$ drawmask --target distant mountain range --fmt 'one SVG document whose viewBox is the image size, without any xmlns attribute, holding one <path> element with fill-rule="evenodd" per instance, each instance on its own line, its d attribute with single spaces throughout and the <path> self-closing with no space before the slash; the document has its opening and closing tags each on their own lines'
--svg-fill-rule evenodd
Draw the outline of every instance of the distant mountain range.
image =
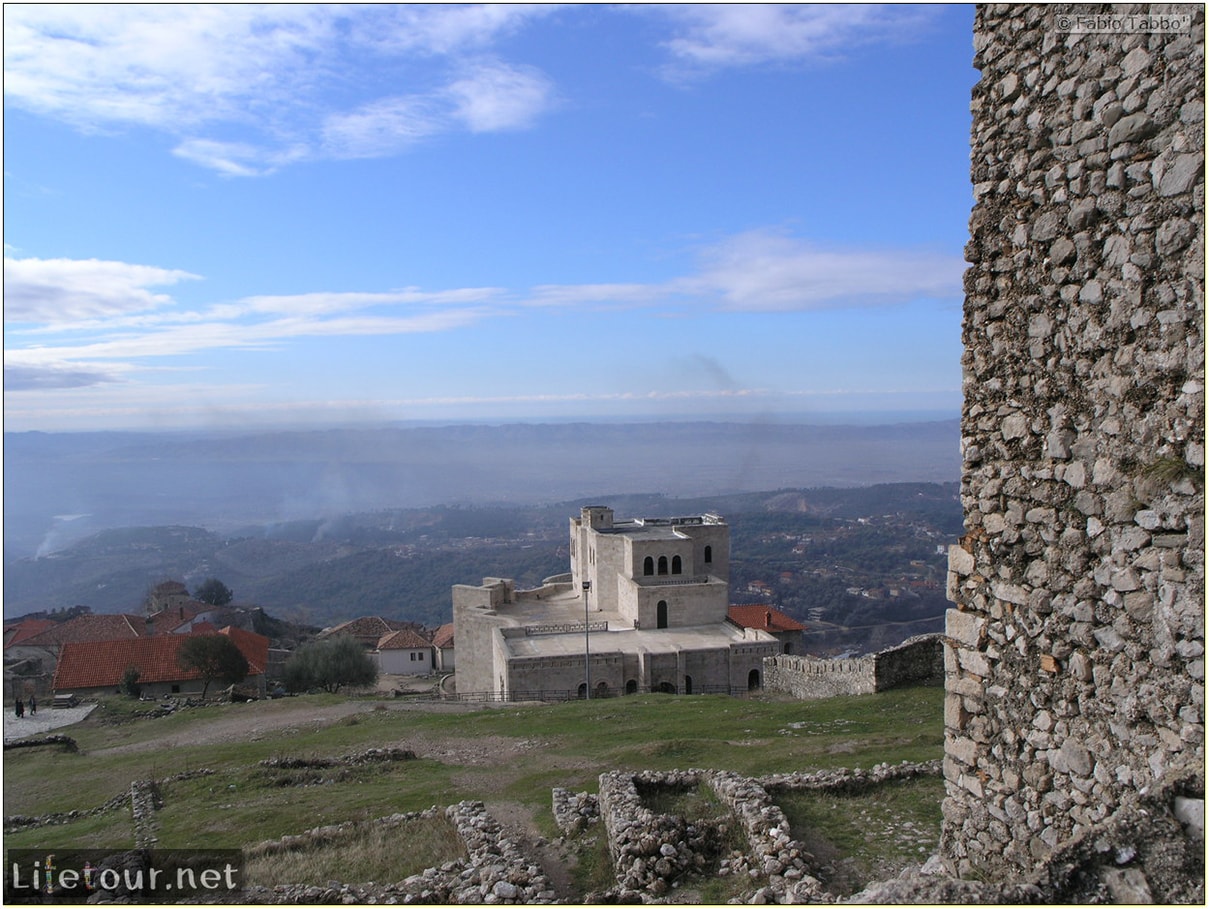
<svg viewBox="0 0 1209 909">
<path fill-rule="evenodd" d="M 815 425 L 769 421 L 743 422 L 567 423 L 354 428 L 303 431 L 119 433 L 4 433 L 4 560 L 48 554 L 103 529 L 179 525 L 226 533 L 243 526 L 331 519 L 353 512 L 441 505 L 540 504 L 588 498 L 610 501 L 624 494 L 646 493 L 677 497 L 704 496 L 794 487 L 851 486 L 911 481 L 950 482 L 959 479 L 959 424 L 956 420 L 878 425 Z"/>
</svg>

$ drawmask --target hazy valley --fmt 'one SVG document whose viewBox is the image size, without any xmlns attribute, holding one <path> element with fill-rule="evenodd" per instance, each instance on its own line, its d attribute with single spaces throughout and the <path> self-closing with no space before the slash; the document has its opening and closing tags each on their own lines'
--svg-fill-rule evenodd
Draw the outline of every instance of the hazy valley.
<svg viewBox="0 0 1209 909">
<path fill-rule="evenodd" d="M 175 434 L 8 435 L 6 441 L 5 616 L 83 604 L 98 612 L 138 611 L 143 593 L 160 579 L 181 579 L 192 588 L 208 577 L 219 577 L 245 602 L 295 622 L 323 626 L 364 614 L 381 614 L 434 627 L 450 620 L 450 585 L 506 575 L 525 587 L 567 569 L 567 520 L 587 501 L 601 501 L 628 515 L 720 511 L 733 526 L 732 602 L 774 602 L 791 614 L 827 625 L 919 620 L 943 613 L 943 546 L 960 534 L 955 422 L 873 427 L 715 424 L 567 424 L 186 436 Z"/>
</svg>

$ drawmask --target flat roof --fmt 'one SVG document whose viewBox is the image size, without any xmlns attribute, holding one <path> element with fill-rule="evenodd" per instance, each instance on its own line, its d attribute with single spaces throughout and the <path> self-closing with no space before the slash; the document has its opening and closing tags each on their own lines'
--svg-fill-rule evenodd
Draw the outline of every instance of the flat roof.
<svg viewBox="0 0 1209 909">
<path fill-rule="evenodd" d="M 715 624 L 659 629 L 622 629 L 591 632 L 589 644 L 592 654 L 604 654 L 620 652 L 664 653 L 722 648 L 738 643 L 778 643 L 772 640 L 765 642 L 746 640 L 742 630 L 724 622 Z M 511 655 L 518 657 L 562 657 L 584 654 L 585 636 L 581 629 L 577 632 L 553 634 L 540 634 L 505 638 L 506 644 Z M 597 613 L 592 613 L 591 622 L 600 621 Z"/>
</svg>

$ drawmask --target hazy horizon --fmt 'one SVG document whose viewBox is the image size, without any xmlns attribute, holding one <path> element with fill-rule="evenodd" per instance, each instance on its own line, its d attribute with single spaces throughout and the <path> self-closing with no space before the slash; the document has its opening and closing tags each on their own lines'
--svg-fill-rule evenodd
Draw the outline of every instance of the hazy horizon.
<svg viewBox="0 0 1209 909">
<path fill-rule="evenodd" d="M 223 435 L 276 432 L 323 432 L 346 429 L 405 428 L 479 426 L 592 424 L 611 425 L 669 423 L 713 423 L 746 425 L 893 426 L 904 424 L 943 422 L 961 419 L 960 407 L 954 409 L 770 412 L 740 413 L 728 412 L 708 413 L 603 414 L 498 415 L 456 418 L 400 419 L 361 418 L 280 422 L 267 422 L 219 420 L 211 423 L 167 426 L 160 424 L 135 424 L 88 428 L 39 428 L 15 429 L 5 426 L 3 435 L 38 434 L 54 435 L 63 434 L 219 434 Z"/>
<path fill-rule="evenodd" d="M 910 481 L 946 482 L 960 479 L 959 419 L 913 422 L 828 423 L 765 419 L 727 422 L 716 420 L 473 423 L 410 425 L 384 424 L 302 429 L 268 427 L 180 430 L 79 432 L 5 432 L 4 537 L 6 556 L 45 554 L 96 530 L 111 527 L 186 524 L 211 528 L 325 517 L 384 508 L 556 501 L 634 493 L 683 497 L 813 486 L 848 486 Z"/>
</svg>

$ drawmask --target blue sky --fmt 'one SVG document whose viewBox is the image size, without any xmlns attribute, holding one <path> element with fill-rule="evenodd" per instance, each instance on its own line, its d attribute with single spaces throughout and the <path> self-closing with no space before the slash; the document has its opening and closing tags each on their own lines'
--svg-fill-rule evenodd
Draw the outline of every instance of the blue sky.
<svg viewBox="0 0 1209 909">
<path fill-rule="evenodd" d="M 970 207 L 968 151 L 972 8 L 967 6 L 463 6 L 7 5 L 5 9 L 5 429 L 59 430 L 327 423 L 352 420 L 468 420 L 820 414 L 843 411 L 959 411 L 962 252 Z"/>
</svg>

